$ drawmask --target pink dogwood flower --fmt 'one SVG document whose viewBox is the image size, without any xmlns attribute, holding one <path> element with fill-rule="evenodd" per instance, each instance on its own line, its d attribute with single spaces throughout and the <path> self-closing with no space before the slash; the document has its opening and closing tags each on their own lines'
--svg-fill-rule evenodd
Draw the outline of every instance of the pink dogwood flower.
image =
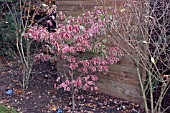
<svg viewBox="0 0 170 113">
<path fill-rule="evenodd" d="M 69 46 L 67 44 L 63 46 L 65 47 L 62 48 L 62 53 L 64 53 L 64 54 L 69 52 L 70 50 L 69 51 Z"/>
<path fill-rule="evenodd" d="M 67 91 L 70 91 L 70 87 L 67 87 Z"/>
<path fill-rule="evenodd" d="M 91 78 L 93 81 L 97 81 L 98 79 L 99 78 L 95 75 L 92 75 Z"/>
<path fill-rule="evenodd" d="M 74 70 L 76 67 L 72 62 L 69 67 L 71 70 Z"/>
</svg>

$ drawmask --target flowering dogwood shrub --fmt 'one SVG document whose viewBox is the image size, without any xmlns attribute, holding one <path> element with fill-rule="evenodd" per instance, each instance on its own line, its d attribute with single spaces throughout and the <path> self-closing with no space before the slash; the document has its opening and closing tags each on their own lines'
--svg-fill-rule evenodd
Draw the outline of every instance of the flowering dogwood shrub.
<svg viewBox="0 0 170 113">
<path fill-rule="evenodd" d="M 99 38 L 99 36 L 103 36 L 107 33 L 106 28 L 110 25 L 115 25 L 114 12 L 111 8 L 106 11 L 104 16 L 102 10 L 97 9 L 92 12 L 88 12 L 76 18 L 72 17 L 71 16 L 67 18 L 62 12 L 59 12 L 56 17 L 57 25 L 55 32 L 50 32 L 45 28 L 41 26 L 35 25 L 29 28 L 29 29 L 25 35 L 26 40 L 33 40 L 39 42 L 44 42 L 48 44 L 49 50 L 51 54 L 46 54 L 42 52 L 39 54 L 35 55 L 35 61 L 42 60 L 49 60 L 54 59 L 58 73 L 56 81 L 58 84 L 53 86 L 58 89 L 62 88 L 66 91 L 70 91 L 71 89 L 75 89 L 72 91 L 76 92 L 80 89 L 87 90 L 97 90 L 95 83 L 98 79 L 96 75 L 97 72 L 106 73 L 108 72 L 108 65 L 110 65 L 118 62 L 120 57 L 123 55 L 122 51 L 116 47 L 108 47 L 105 45 L 107 40 Z M 49 25 L 52 25 L 49 20 L 48 21 Z"/>
</svg>

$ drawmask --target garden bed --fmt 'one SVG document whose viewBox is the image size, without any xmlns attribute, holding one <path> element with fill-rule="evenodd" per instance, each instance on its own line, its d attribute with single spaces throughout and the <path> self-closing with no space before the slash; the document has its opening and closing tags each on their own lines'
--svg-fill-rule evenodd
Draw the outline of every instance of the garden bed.
<svg viewBox="0 0 170 113">
<path fill-rule="evenodd" d="M 55 82 L 54 75 L 49 71 L 50 67 L 49 63 L 43 63 L 37 66 L 35 66 L 32 75 L 33 77 L 29 87 L 27 91 L 22 90 L 21 85 L 21 74 L 21 70 L 18 64 L 18 62 L 3 62 L 0 66 L 0 103 L 11 107 L 22 113 L 52 113 L 57 110 L 55 109 L 60 109 L 65 112 L 71 112 L 71 106 L 72 108 L 71 100 L 71 96 L 69 92 L 58 91 L 53 88 Z M 128 101 L 112 97 L 105 94 L 99 92 L 95 92 L 81 91 L 80 93 L 76 95 L 76 111 L 79 112 L 85 112 L 96 113 L 100 112 L 115 113 L 137 113 L 141 111 L 139 105 Z M 6 94 L 8 90 L 13 90 L 12 94 Z M 1 59 L 1 61 L 6 61 L 3 59 Z"/>
</svg>

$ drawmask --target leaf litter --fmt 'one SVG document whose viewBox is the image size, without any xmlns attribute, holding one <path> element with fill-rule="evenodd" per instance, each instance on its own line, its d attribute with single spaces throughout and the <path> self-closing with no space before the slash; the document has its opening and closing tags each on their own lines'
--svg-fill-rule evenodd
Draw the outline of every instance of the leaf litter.
<svg viewBox="0 0 170 113">
<path fill-rule="evenodd" d="M 14 68 L 11 67 L 12 64 L 7 63 L 8 66 L 4 65 L 1 64 L 0 71 L 0 104 L 6 105 L 11 107 L 15 109 L 19 112 L 26 113 L 57 113 L 58 111 L 62 111 L 67 113 L 71 113 L 72 108 L 71 97 L 70 93 L 69 92 L 65 92 L 61 90 L 58 91 L 53 88 L 55 81 L 54 77 L 44 78 L 44 75 L 50 75 L 49 70 L 39 74 L 39 75 L 34 77 L 34 78 L 31 82 L 29 87 L 27 91 L 24 91 L 21 87 L 21 78 L 20 67 Z M 141 112 L 139 105 L 128 101 L 117 98 L 112 97 L 102 93 L 98 91 L 96 92 L 84 91 L 80 91 L 76 96 L 76 111 L 74 112 L 81 113 L 137 113 Z M 40 71 L 48 69 L 49 65 L 44 64 L 40 66 L 37 67 L 39 68 L 43 68 L 40 70 L 35 68 L 34 70 L 36 71 Z M 12 92 L 7 92 L 11 94 L 6 94 L 7 91 L 11 91 L 12 89 Z"/>
</svg>

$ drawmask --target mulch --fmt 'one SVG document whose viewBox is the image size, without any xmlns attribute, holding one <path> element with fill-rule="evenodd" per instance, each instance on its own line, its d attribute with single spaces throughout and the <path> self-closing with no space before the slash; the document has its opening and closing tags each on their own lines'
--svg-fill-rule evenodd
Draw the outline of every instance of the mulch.
<svg viewBox="0 0 170 113">
<path fill-rule="evenodd" d="M 51 69 L 49 64 L 47 63 L 43 63 L 34 67 L 29 87 L 26 91 L 22 90 L 21 83 L 21 67 L 19 67 L 19 61 L 11 62 L 6 61 L 1 58 L 0 67 L 0 104 L 6 105 L 11 107 L 18 111 L 18 112 L 27 113 L 56 113 L 57 109 L 61 110 L 65 113 L 71 113 L 72 105 L 71 100 L 71 96 L 69 92 L 65 92 L 61 90 L 56 90 L 53 88 L 55 81 L 54 76 L 48 71 Z M 137 104 L 128 101 L 113 97 L 109 96 L 98 91 L 96 92 L 84 91 L 80 91 L 76 96 L 76 113 L 137 113 L 141 112 L 140 106 Z M 14 92 L 10 95 L 5 92 L 9 90 L 11 90 Z"/>
</svg>

